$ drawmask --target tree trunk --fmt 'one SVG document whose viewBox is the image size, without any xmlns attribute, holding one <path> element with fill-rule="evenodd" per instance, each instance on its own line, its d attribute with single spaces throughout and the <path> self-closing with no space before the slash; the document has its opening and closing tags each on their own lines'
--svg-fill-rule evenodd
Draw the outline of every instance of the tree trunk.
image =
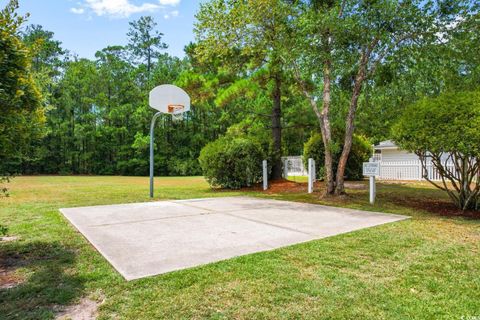
<svg viewBox="0 0 480 320">
<path fill-rule="evenodd" d="M 281 79 L 278 74 L 274 76 L 274 87 L 272 95 L 273 104 L 272 113 L 272 131 L 273 149 L 272 167 L 271 180 L 278 180 L 282 178 L 281 143 L 282 130 L 281 123 Z"/>
<path fill-rule="evenodd" d="M 366 74 L 366 69 L 368 60 L 365 54 L 362 54 L 360 62 L 359 70 L 356 76 L 348 113 L 346 120 L 346 126 L 345 135 L 342 153 L 339 162 L 337 169 L 336 178 L 336 183 L 335 194 L 340 195 L 345 193 L 344 184 L 344 179 L 346 166 L 351 149 L 353 140 L 353 135 L 355 127 L 354 124 L 358 102 L 359 96 L 360 96 L 363 84 Z"/>
<path fill-rule="evenodd" d="M 331 136 L 331 128 L 329 116 L 329 112 L 331 103 L 331 69 L 332 67 L 331 60 L 327 59 L 324 62 L 324 79 L 323 102 L 322 111 L 319 110 L 315 97 L 310 93 L 305 82 L 302 79 L 298 67 L 295 68 L 295 76 L 305 96 L 309 101 L 312 108 L 318 120 L 321 131 L 323 144 L 325 149 L 324 156 L 326 176 L 326 194 L 334 194 L 333 156 L 331 150 L 332 139 Z"/>
<path fill-rule="evenodd" d="M 331 145 L 332 141 L 331 134 L 331 128 L 329 116 L 329 112 L 331 103 L 331 62 L 328 58 L 324 64 L 324 79 L 323 102 L 323 106 L 320 119 L 319 117 L 322 138 L 323 142 L 325 151 L 324 156 L 326 178 L 326 194 L 334 194 L 334 183 L 333 162 L 333 158 L 331 150 Z"/>
</svg>

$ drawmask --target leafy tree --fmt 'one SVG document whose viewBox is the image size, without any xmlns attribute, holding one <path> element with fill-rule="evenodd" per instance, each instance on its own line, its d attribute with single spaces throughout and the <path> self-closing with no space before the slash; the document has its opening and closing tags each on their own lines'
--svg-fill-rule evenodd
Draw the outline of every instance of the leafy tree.
<svg viewBox="0 0 480 320">
<path fill-rule="evenodd" d="M 168 48 L 167 44 L 161 41 L 164 34 L 155 29 L 157 25 L 152 16 L 142 16 L 139 20 L 130 22 L 130 29 L 127 35 L 129 38 L 129 43 L 128 47 L 131 51 L 134 57 L 140 61 L 144 62 L 146 65 L 147 80 L 150 80 L 150 76 L 154 63 L 159 55 L 159 51 Z"/>
<path fill-rule="evenodd" d="M 32 76 L 30 54 L 29 50 L 22 40 L 19 30 L 26 17 L 18 16 L 15 11 L 18 7 L 17 1 L 12 0 L 0 12 L 0 105 L 1 109 L 0 116 L 0 171 L 7 172 L 10 164 L 21 162 L 29 153 L 30 146 L 44 134 L 44 110 L 42 104 L 42 96 Z"/>
<path fill-rule="evenodd" d="M 412 47 L 405 48 L 397 52 L 382 64 L 378 66 L 376 74 L 369 80 L 369 85 L 364 88 L 363 96 L 359 103 L 357 123 L 358 132 L 369 137 L 371 141 L 376 143 L 383 140 L 390 139 L 390 128 L 398 119 L 407 106 L 426 96 L 436 96 L 442 92 L 454 90 L 472 90 L 480 85 L 478 42 L 479 27 L 478 20 L 478 6 L 471 5 L 456 15 L 456 19 L 443 27 L 440 39 Z"/>
<path fill-rule="evenodd" d="M 393 130 L 394 137 L 399 146 L 418 155 L 421 161 L 423 170 L 423 177 L 438 188 L 446 192 L 454 203 L 462 210 L 473 209 L 480 210 L 480 91 L 467 92 L 446 93 L 434 98 L 425 98 L 407 108 L 400 120 Z M 442 179 L 440 183 L 430 180 L 427 171 L 429 165 L 433 165 Z"/>
<path fill-rule="evenodd" d="M 339 2 L 327 1 L 293 1 L 295 5 L 290 13 L 292 40 L 289 44 L 292 49 L 286 59 L 293 68 L 295 77 L 305 96 L 309 101 L 318 119 L 325 147 L 325 161 L 327 181 L 327 193 L 344 194 L 344 179 L 347 162 L 352 146 L 357 112 L 362 93 L 372 85 L 374 76 L 379 68 L 389 61 L 391 57 L 400 52 L 404 52 L 418 45 L 438 41 L 438 36 L 456 16 L 461 4 L 454 5 L 448 14 L 439 14 L 440 9 L 429 2 L 419 1 L 375 1 L 361 2 L 344 0 Z M 341 146 L 341 154 L 336 174 L 333 169 L 333 151 L 336 147 L 332 135 L 332 112 L 344 114 L 343 123 L 345 133 Z"/>
<path fill-rule="evenodd" d="M 11 0 L 0 12 L 0 134 L 0 197 L 9 195 L 6 185 L 10 181 L 11 177 L 7 171 L 11 163 L 17 161 L 23 161 L 29 150 L 29 146 L 42 136 L 43 132 L 44 114 L 41 95 L 32 75 L 29 52 L 28 48 L 22 40 L 19 30 L 26 17 L 18 16 L 16 12 L 19 3 L 15 0 Z M 8 231 L 7 227 L 0 224 L 0 234 L 5 235 Z"/>
<path fill-rule="evenodd" d="M 221 59 L 222 65 L 231 70 L 236 70 L 241 82 L 245 78 L 257 83 L 269 94 L 272 105 L 270 115 L 272 138 L 272 179 L 279 179 L 282 175 L 282 97 L 284 93 L 285 75 L 281 52 L 286 35 L 285 28 L 287 18 L 283 13 L 284 8 L 282 0 L 253 0 L 245 1 L 223 0 L 214 0 L 207 3 L 202 4 L 197 16 L 197 22 L 195 28 L 198 43 L 195 49 L 198 59 L 209 62 L 214 57 Z M 246 82 L 236 85 L 231 91 L 242 86 Z"/>
<path fill-rule="evenodd" d="M 47 71 L 50 77 L 55 77 L 59 75 L 59 68 L 61 67 L 63 58 L 67 52 L 62 48 L 60 41 L 54 39 L 54 33 L 46 30 L 40 25 L 29 25 L 23 34 L 23 41 L 31 48 L 32 54 L 32 68 L 35 73 L 38 73 Z"/>
</svg>

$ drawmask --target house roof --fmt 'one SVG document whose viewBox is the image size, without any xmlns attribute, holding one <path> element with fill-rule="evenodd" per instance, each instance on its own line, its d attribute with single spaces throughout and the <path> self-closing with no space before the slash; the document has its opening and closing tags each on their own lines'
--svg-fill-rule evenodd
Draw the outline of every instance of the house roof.
<svg viewBox="0 0 480 320">
<path fill-rule="evenodd" d="M 398 147 L 394 142 L 390 140 L 386 140 L 381 142 L 377 145 L 374 146 L 374 149 L 377 150 L 394 149 L 398 149 Z"/>
</svg>

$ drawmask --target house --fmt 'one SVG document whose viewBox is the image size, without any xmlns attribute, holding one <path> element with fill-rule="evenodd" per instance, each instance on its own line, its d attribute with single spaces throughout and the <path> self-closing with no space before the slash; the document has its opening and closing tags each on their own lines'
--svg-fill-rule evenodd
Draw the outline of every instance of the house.
<svg viewBox="0 0 480 320">
<path fill-rule="evenodd" d="M 375 161 L 389 162 L 410 161 L 419 161 L 419 157 L 413 153 L 408 152 L 400 149 L 392 140 L 386 140 L 388 141 L 383 141 L 373 147 L 374 149 L 374 157 L 373 155 Z"/>
<path fill-rule="evenodd" d="M 380 162 L 380 172 L 379 179 L 388 180 L 424 180 L 422 166 L 420 159 L 416 154 L 400 149 L 393 141 L 387 140 L 373 146 L 374 151 L 373 156 L 373 160 L 376 162 Z M 426 168 L 426 172 L 430 180 L 440 180 L 441 178 L 436 168 L 431 163 L 427 163 Z M 447 169 L 454 171 L 454 167 L 452 163 L 447 163 Z M 444 161 L 447 161 L 447 155 L 444 156 Z"/>
</svg>

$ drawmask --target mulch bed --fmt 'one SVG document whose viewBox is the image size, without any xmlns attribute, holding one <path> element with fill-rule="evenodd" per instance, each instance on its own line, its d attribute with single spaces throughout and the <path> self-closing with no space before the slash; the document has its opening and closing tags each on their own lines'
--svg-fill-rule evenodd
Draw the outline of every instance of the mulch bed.
<svg viewBox="0 0 480 320">
<path fill-rule="evenodd" d="M 270 181 L 268 190 L 264 191 L 262 183 L 249 187 L 241 188 L 240 191 L 246 192 L 255 191 L 259 191 L 263 192 L 267 194 L 286 193 L 296 193 L 307 192 L 307 187 L 308 189 L 307 183 L 299 183 L 292 181 L 281 179 L 282 180 Z"/>
<path fill-rule="evenodd" d="M 419 210 L 426 211 L 435 214 L 443 216 L 461 216 L 476 219 L 480 219 L 480 212 L 478 211 L 469 210 L 463 211 L 459 209 L 451 202 L 433 199 L 424 199 L 420 200 L 416 198 L 392 198 L 391 200 L 395 203 L 404 206 Z"/>
<path fill-rule="evenodd" d="M 274 181 L 270 182 L 269 187 L 270 188 L 264 192 L 270 194 L 283 193 L 294 193 L 307 192 L 308 187 L 308 183 L 300 183 L 292 181 L 281 179 L 283 180 Z M 260 186 L 261 190 L 264 187 Z"/>
</svg>

